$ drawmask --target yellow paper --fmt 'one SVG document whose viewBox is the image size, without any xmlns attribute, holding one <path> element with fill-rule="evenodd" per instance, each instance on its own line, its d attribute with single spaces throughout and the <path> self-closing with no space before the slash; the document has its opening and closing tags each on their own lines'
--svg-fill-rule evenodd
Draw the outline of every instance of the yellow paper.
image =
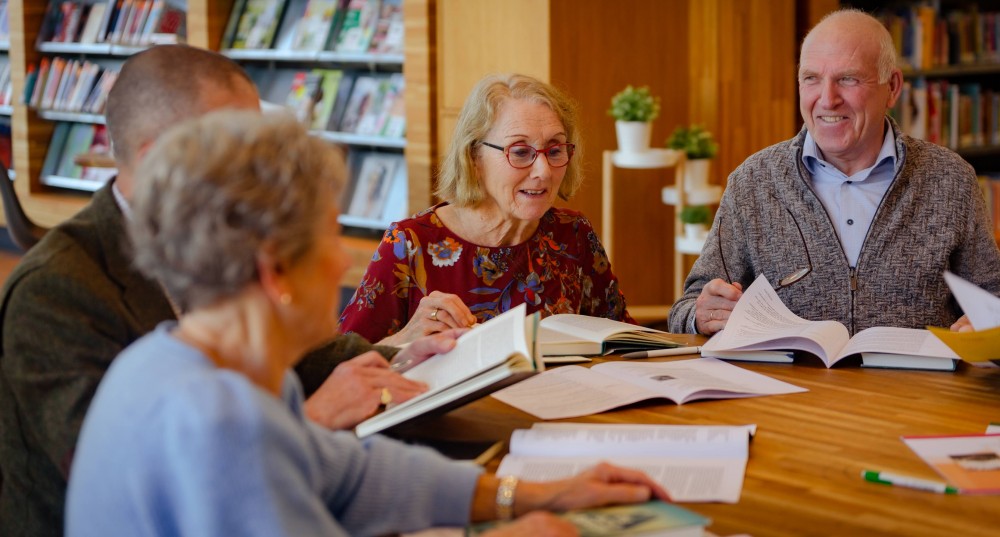
<svg viewBox="0 0 1000 537">
<path fill-rule="evenodd" d="M 967 362 L 983 362 L 1000 359 L 1000 326 L 986 330 L 967 332 L 954 332 L 946 328 L 932 327 L 927 328 L 960 357 Z"/>
</svg>

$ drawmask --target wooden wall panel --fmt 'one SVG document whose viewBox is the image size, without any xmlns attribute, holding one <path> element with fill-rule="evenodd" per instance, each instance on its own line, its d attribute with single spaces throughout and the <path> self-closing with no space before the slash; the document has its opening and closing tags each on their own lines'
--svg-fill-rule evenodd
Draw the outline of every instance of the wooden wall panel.
<svg viewBox="0 0 1000 537">
<path fill-rule="evenodd" d="M 233 4 L 233 0 L 188 0 L 187 23 L 187 40 L 190 45 L 217 51 L 220 49 L 221 41 Z"/>
<path fill-rule="evenodd" d="M 692 2 L 691 24 L 701 26 L 705 30 L 691 34 L 692 86 L 704 88 L 701 92 L 692 92 L 692 122 L 704 123 L 715 135 L 720 145 L 720 153 L 713 163 L 712 181 L 723 185 L 729 173 L 751 154 L 769 145 L 791 137 L 796 131 L 797 104 L 795 70 L 797 61 L 796 24 L 796 4 L 794 0 L 705 0 Z"/>
<path fill-rule="evenodd" d="M 571 95 L 579 104 L 585 149 L 582 157 L 585 180 L 584 187 L 568 205 L 584 212 L 597 228 L 601 229 L 601 173 L 602 151 L 616 149 L 614 121 L 607 113 L 611 97 L 627 85 L 650 86 L 652 93 L 661 97 L 661 113 L 653 126 L 652 145 L 662 147 L 672 129 L 688 121 L 688 2 L 683 0 L 636 0 L 613 4 L 600 0 L 552 0 L 551 81 Z M 673 182 L 673 170 L 633 170 L 615 169 L 615 250 L 612 266 L 631 305 L 671 303 L 672 266 L 673 209 L 660 201 L 662 187 Z"/>
<path fill-rule="evenodd" d="M 407 125 L 407 147 L 405 151 L 409 183 L 408 198 L 408 213 L 414 213 L 427 207 L 431 201 L 432 183 L 438 150 L 436 145 L 438 125 L 436 110 L 436 48 L 435 15 L 436 3 L 432 0 L 407 0 L 403 5 L 405 30 L 404 43 L 405 57 L 403 70 L 406 87 L 405 93 Z"/>
<path fill-rule="evenodd" d="M 493 73 L 516 72 L 533 76 L 549 82 L 550 65 L 549 34 L 550 29 L 549 0 L 437 0 L 438 117 L 443 125 L 438 134 L 438 149 L 443 155 L 451 138 L 451 128 L 470 90 L 483 76 Z"/>
</svg>

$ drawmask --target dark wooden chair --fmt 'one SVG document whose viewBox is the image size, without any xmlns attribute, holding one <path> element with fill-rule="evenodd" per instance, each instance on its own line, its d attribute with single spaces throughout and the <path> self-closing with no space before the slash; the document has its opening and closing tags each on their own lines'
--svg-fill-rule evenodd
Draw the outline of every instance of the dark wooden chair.
<svg viewBox="0 0 1000 537">
<path fill-rule="evenodd" d="M 48 230 L 36 224 L 30 220 L 24 211 L 17 197 L 13 182 L 9 178 L 7 167 L 0 163 L 0 192 L 7 228 L 11 238 L 18 247 L 26 251 L 36 244 Z"/>
</svg>

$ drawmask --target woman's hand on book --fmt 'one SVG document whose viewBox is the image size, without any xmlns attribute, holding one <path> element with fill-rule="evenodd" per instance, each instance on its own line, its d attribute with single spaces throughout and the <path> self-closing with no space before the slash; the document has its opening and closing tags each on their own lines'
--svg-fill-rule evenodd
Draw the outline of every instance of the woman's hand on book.
<svg viewBox="0 0 1000 537">
<path fill-rule="evenodd" d="M 477 320 L 463 301 L 457 295 L 434 291 L 421 299 L 418 306 L 405 326 L 398 332 L 381 340 L 379 344 L 400 346 L 411 342 L 421 337 L 437 333 L 452 328 L 467 328 L 476 324 Z"/>
<path fill-rule="evenodd" d="M 658 484 L 641 471 L 621 467 L 606 463 L 602 463 L 569 479 L 542 483 L 524 481 L 519 484 L 514 503 L 515 515 L 538 509 L 554 511 L 561 511 L 617 504 L 624 504 L 644 502 L 654 498 L 669 501 L 669 494 Z"/>
</svg>

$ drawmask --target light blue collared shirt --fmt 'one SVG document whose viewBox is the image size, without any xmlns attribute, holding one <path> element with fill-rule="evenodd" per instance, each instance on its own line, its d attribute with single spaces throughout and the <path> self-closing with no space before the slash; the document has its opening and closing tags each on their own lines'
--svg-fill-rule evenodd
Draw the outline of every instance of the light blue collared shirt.
<svg viewBox="0 0 1000 537">
<path fill-rule="evenodd" d="M 886 120 L 886 132 L 882 146 L 873 166 L 848 176 L 823 159 L 821 150 L 808 132 L 805 137 L 802 160 L 812 180 L 812 185 L 832 220 L 843 249 L 851 267 L 856 266 L 861 249 L 877 209 L 893 180 L 898 157 L 896 153 L 894 132 Z"/>
</svg>

